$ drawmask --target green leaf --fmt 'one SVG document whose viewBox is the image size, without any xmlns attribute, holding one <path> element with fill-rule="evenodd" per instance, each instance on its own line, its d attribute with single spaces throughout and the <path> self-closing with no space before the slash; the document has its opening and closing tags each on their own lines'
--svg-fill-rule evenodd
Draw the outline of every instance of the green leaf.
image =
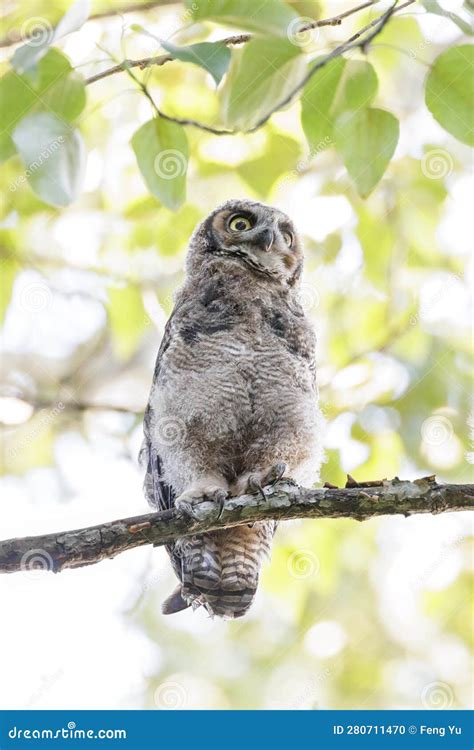
<svg viewBox="0 0 474 750">
<path fill-rule="evenodd" d="M 306 64 L 300 48 L 288 41 L 276 38 L 252 39 L 244 48 L 233 50 L 231 66 L 221 91 L 222 116 L 226 125 L 241 130 L 247 130 L 255 125 L 277 105 L 288 96 L 304 75 Z"/>
<path fill-rule="evenodd" d="M 303 89 L 301 100 L 302 105 L 301 116 L 302 126 L 310 148 L 318 152 L 331 144 L 333 137 L 333 118 L 330 114 L 331 105 L 333 101 L 347 61 L 341 56 L 331 61 L 314 74 Z"/>
<path fill-rule="evenodd" d="M 163 256 L 175 256 L 186 248 L 188 244 L 190 235 L 198 222 L 202 217 L 202 214 L 197 207 L 189 203 L 184 203 L 176 213 L 172 213 L 165 208 L 158 212 L 154 220 L 154 229 L 155 239 L 154 243 L 158 253 Z"/>
<path fill-rule="evenodd" d="M 21 120 L 13 132 L 13 141 L 25 167 L 29 184 L 42 200 L 54 206 L 66 206 L 76 198 L 80 191 L 85 163 L 85 150 L 81 136 L 78 132 L 51 113 L 40 112 L 29 115 Z"/>
<path fill-rule="evenodd" d="M 1 280 L 0 287 L 0 324 L 2 324 L 5 316 L 5 314 L 11 299 L 13 287 L 16 276 L 20 269 L 19 263 L 10 257 L 0 258 L 0 276 Z"/>
<path fill-rule="evenodd" d="M 464 34 L 471 36 L 474 34 L 472 24 L 453 12 L 442 8 L 436 0 L 423 0 L 423 4 L 427 11 L 429 12 L 449 19 L 459 27 Z"/>
<path fill-rule="evenodd" d="M 18 75 L 12 71 L 10 71 L 0 79 L 0 99 L 2 110 L 2 129 L 4 133 L 10 134 L 15 126 L 23 115 L 26 114 L 36 101 L 36 97 L 35 93 L 23 77 Z"/>
<path fill-rule="evenodd" d="M 31 80 L 27 73 L 25 77 L 28 83 L 38 95 L 35 103 L 38 108 L 52 110 L 60 117 L 70 121 L 76 119 L 85 107 L 86 100 L 85 85 L 82 76 L 74 71 L 68 58 L 57 48 L 51 48 L 38 65 L 36 76 Z"/>
<path fill-rule="evenodd" d="M 183 202 L 186 196 L 186 175 L 189 152 L 187 138 L 184 128 L 178 124 L 166 120 L 162 118 L 156 118 L 147 122 L 135 132 L 131 141 L 141 173 L 150 192 L 158 198 L 164 205 L 172 210 L 176 210 Z"/>
<path fill-rule="evenodd" d="M 333 141 L 333 129 L 334 121 L 338 114 L 346 110 L 353 110 L 369 105 L 377 92 L 378 82 L 376 74 L 371 64 L 365 61 L 353 60 L 349 61 L 339 56 L 316 72 L 305 86 L 302 96 L 302 111 L 301 116 L 303 129 L 311 149 L 318 152 L 330 145 Z"/>
<path fill-rule="evenodd" d="M 378 81 L 376 73 L 373 67 L 369 62 L 361 60 L 349 60 L 346 64 L 337 89 L 331 109 L 331 114 L 336 115 L 346 110 L 355 110 L 369 105 L 377 93 L 378 85 Z"/>
<path fill-rule="evenodd" d="M 6 132 L 0 133 L 0 163 L 3 163 L 16 153 L 14 145 L 10 135 Z"/>
<path fill-rule="evenodd" d="M 254 0 L 187 0 L 187 5 L 192 11 L 192 17 L 194 21 L 208 20 L 270 35 L 286 37 L 289 25 L 298 18 L 297 14 L 286 5 L 278 0 L 266 0 L 262 3 Z"/>
<path fill-rule="evenodd" d="M 217 85 L 219 84 L 229 65 L 231 53 L 228 46 L 219 41 L 211 43 L 206 42 L 190 45 L 183 47 L 178 46 L 153 34 L 139 24 L 133 24 L 131 28 L 136 31 L 154 39 L 166 50 L 171 54 L 173 58 L 185 62 L 189 62 L 203 68 L 212 75 Z"/>
<path fill-rule="evenodd" d="M 54 30 L 47 19 L 38 17 L 32 21 L 37 21 L 36 25 L 30 28 L 31 39 L 15 51 L 11 61 L 13 68 L 20 74 L 31 68 L 44 56 L 48 49 L 55 41 L 80 28 L 87 19 L 89 11 L 89 0 L 76 0 L 59 22 Z"/>
<path fill-rule="evenodd" d="M 12 145 L 9 136 L 22 117 L 33 110 L 46 109 L 69 121 L 74 120 L 84 108 L 86 100 L 84 81 L 72 68 L 68 58 L 55 48 L 51 48 L 42 59 L 33 73 L 18 74 L 11 70 L 0 79 L 0 100 L 2 104 L 2 119 L 1 154 L 12 155 Z"/>
<path fill-rule="evenodd" d="M 380 109 L 368 108 L 350 112 L 345 112 L 336 120 L 334 130 L 337 150 L 340 154 L 349 173 L 356 185 L 358 191 L 364 198 L 372 191 L 382 177 L 395 150 L 399 135 L 399 124 L 397 119 L 390 113 Z"/>
<path fill-rule="evenodd" d="M 266 198 L 275 181 L 284 173 L 296 168 L 298 158 L 300 154 L 300 147 L 298 141 L 280 133 L 270 132 L 268 138 L 265 153 L 261 156 L 242 163 L 237 167 L 236 171 L 260 197 Z"/>
<path fill-rule="evenodd" d="M 166 41 L 160 40 L 161 46 L 169 52 L 173 58 L 179 60 L 197 65 L 203 68 L 212 75 L 217 86 L 219 84 L 229 65 L 231 55 L 230 51 L 226 45 L 220 42 L 209 43 L 205 42 L 183 47 L 177 46 Z"/>
<path fill-rule="evenodd" d="M 367 204 L 363 204 L 358 212 L 359 218 L 356 233 L 364 253 L 365 267 L 365 276 L 373 283 L 381 289 L 386 290 L 390 277 L 389 266 L 392 261 L 392 254 L 395 243 L 395 238 L 392 224 L 388 219 L 384 225 L 384 231 L 380 232 L 380 215 L 373 213 L 368 209 Z"/>
<path fill-rule="evenodd" d="M 114 349 L 120 357 L 126 359 L 134 352 L 148 323 L 148 318 L 145 311 L 140 290 L 135 286 L 127 286 L 123 288 L 113 287 L 108 289 L 109 298 L 107 306 L 111 332 Z"/>
<path fill-rule="evenodd" d="M 462 142 L 474 146 L 474 45 L 463 45 L 451 48 L 441 54 L 435 61 L 427 78 L 425 92 L 425 102 L 433 116 L 443 128 Z"/>
</svg>

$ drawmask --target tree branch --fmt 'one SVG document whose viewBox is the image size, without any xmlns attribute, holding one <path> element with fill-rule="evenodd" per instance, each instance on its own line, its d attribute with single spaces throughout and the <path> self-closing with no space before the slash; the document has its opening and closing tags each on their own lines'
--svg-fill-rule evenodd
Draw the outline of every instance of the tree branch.
<svg viewBox="0 0 474 750">
<path fill-rule="evenodd" d="M 153 66 L 161 66 L 175 59 L 169 54 L 162 54 L 162 55 L 138 59 L 136 60 L 127 59 L 116 65 L 86 79 L 86 85 L 90 84 L 107 77 L 134 67 L 138 67 L 142 70 Z M 334 26 L 341 25 L 343 19 L 351 15 L 377 3 L 380 0 L 366 0 L 368 1 L 345 12 L 331 18 L 323 19 L 302 25 L 299 31 L 301 33 L 313 29 L 326 26 Z M 250 34 L 240 34 L 227 37 L 219 41 L 228 46 L 240 45 L 249 41 L 254 37 Z"/>
<path fill-rule="evenodd" d="M 164 119 L 185 126 L 191 126 L 216 135 L 233 135 L 240 132 L 253 133 L 262 127 L 272 116 L 276 112 L 290 103 L 294 97 L 306 84 L 314 74 L 332 60 L 351 50 L 359 48 L 365 52 L 370 43 L 383 29 L 393 14 L 416 2 L 416 0 L 408 0 L 398 7 L 398 0 L 395 0 L 392 6 L 384 13 L 365 26 L 327 55 L 321 58 L 312 66 L 307 74 L 284 99 L 279 102 L 251 128 L 245 131 L 216 128 L 191 119 L 171 116 L 158 109 L 147 89 L 141 84 L 142 90 L 149 99 L 156 113 Z M 118 72 L 125 71 L 131 75 L 131 68 L 136 67 L 143 69 L 152 65 L 161 65 L 174 59 L 169 55 L 162 55 L 154 58 L 143 58 L 139 60 L 126 60 L 101 73 L 85 80 L 86 85 Z M 300 32 L 313 28 L 319 25 L 332 25 L 354 12 L 373 4 L 379 0 L 371 1 L 331 19 L 327 19 L 302 26 Z M 221 40 L 225 44 L 239 44 L 249 41 L 253 36 L 246 34 L 235 37 L 231 37 Z M 373 28 L 375 29 L 363 37 L 363 34 Z"/>
<path fill-rule="evenodd" d="M 297 93 L 302 90 L 314 74 L 334 59 L 353 49 L 361 49 L 364 53 L 374 38 L 380 34 L 393 14 L 416 2 L 416 0 L 408 0 L 398 7 L 398 0 L 395 0 L 388 10 L 380 16 L 372 21 L 353 35 L 345 42 L 337 47 L 330 53 L 313 64 L 304 78 L 293 89 L 284 99 L 279 102 L 247 132 L 254 132 L 264 125 L 272 116 L 276 112 L 289 104 Z M 369 30 L 375 27 L 373 31 L 364 36 L 365 32 Z"/>
<path fill-rule="evenodd" d="M 383 515 L 433 513 L 474 509 L 474 485 L 439 485 L 434 476 L 412 481 L 388 480 L 357 484 L 350 476 L 346 488 L 307 489 L 299 487 L 290 480 L 282 480 L 272 487 L 265 488 L 265 503 L 258 494 L 226 499 L 222 512 L 218 515 L 214 502 L 201 501 L 188 513 L 179 512 L 175 509 L 132 517 L 77 530 L 53 533 L 39 536 L 13 539 L 0 542 L 0 574 L 41 569 L 59 572 L 65 569 L 90 565 L 115 556 L 129 549 L 146 545 L 160 546 L 182 537 L 238 525 L 271 520 L 287 520 L 299 518 L 351 518 L 360 521 Z"/>
<path fill-rule="evenodd" d="M 97 20 L 101 20 L 108 17 L 124 15 L 133 12 L 139 13 L 160 7 L 177 4 L 180 0 L 155 0 L 150 2 L 146 2 L 141 4 L 129 4 L 116 9 L 111 9 L 89 15 L 88 21 Z M 13 29 L 4 38 L 0 39 L 0 47 L 6 47 L 21 43 L 27 42 L 31 35 L 22 35 L 21 31 Z"/>
</svg>

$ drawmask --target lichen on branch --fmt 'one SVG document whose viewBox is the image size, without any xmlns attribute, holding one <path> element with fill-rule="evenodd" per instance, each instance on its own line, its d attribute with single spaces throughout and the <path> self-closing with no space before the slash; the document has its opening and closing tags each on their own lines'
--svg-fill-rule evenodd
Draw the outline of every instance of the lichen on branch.
<svg viewBox="0 0 474 750">
<path fill-rule="evenodd" d="M 127 518 L 75 530 L 0 541 L 0 574 L 41 569 L 59 572 L 65 569 L 94 564 L 136 547 L 147 545 L 160 546 L 182 537 L 238 525 L 271 520 L 350 518 L 361 521 L 384 515 L 435 513 L 474 509 L 474 485 L 439 484 L 433 476 L 413 481 L 394 479 L 389 481 L 358 483 L 350 478 L 345 488 L 329 487 L 310 489 L 300 487 L 290 480 L 281 480 L 273 486 L 265 488 L 265 502 L 259 494 L 228 498 L 221 509 L 208 500 L 197 503 L 186 513 L 170 510 Z"/>
</svg>

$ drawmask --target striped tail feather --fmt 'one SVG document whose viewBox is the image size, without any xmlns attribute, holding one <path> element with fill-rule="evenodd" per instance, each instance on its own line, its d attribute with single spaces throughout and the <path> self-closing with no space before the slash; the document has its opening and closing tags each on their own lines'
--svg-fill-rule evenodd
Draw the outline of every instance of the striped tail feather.
<svg viewBox="0 0 474 750">
<path fill-rule="evenodd" d="M 274 521 L 245 526 L 241 526 L 183 539 L 178 541 L 172 554 L 180 558 L 181 578 L 181 589 L 170 596 L 164 604 L 164 613 L 182 610 L 186 604 L 194 607 L 203 606 L 211 616 L 217 616 L 232 619 L 245 615 L 253 602 L 258 585 L 260 570 L 263 559 L 268 556 L 275 527 Z"/>
</svg>

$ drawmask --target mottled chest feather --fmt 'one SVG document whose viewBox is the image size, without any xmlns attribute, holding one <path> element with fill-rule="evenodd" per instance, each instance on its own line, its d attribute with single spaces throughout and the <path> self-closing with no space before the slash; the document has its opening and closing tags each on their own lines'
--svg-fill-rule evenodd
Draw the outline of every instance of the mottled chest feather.
<svg viewBox="0 0 474 750">
<path fill-rule="evenodd" d="M 185 345 L 194 346 L 200 342 L 208 341 L 214 334 L 228 332 L 230 338 L 238 334 L 245 335 L 249 342 L 274 340 L 274 346 L 284 345 L 288 351 L 295 355 L 309 359 L 313 358 L 315 338 L 313 331 L 296 299 L 296 291 L 292 289 L 282 289 L 276 286 L 249 284 L 237 274 L 227 276 L 216 274 L 212 276 L 194 280 L 184 291 L 182 299 L 178 300 L 173 322 L 175 331 Z"/>
</svg>

